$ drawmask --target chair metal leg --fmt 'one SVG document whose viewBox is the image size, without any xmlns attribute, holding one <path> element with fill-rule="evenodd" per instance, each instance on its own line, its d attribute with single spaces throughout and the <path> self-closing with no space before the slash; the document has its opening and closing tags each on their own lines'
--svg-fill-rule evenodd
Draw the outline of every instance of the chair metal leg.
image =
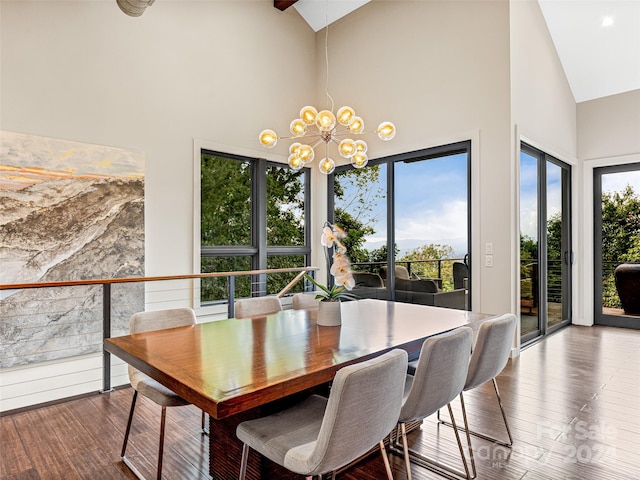
<svg viewBox="0 0 640 480">
<path fill-rule="evenodd" d="M 393 480 L 393 475 L 391 470 L 389 461 L 385 447 L 384 442 L 381 440 L 379 443 L 379 445 L 387 474 L 388 480 Z"/>
<path fill-rule="evenodd" d="M 509 444 L 506 446 L 513 446 L 513 440 L 510 428 L 509 427 L 505 412 L 503 406 L 496 379 L 494 378 L 492 379 L 494 388 L 498 402 L 507 432 L 509 439 Z"/>
<path fill-rule="evenodd" d="M 471 480 L 475 477 L 471 476 L 458 431 L 458 428 L 454 428 L 455 435 L 464 469 L 464 472 L 442 463 L 427 457 L 414 450 L 408 448 L 408 443 L 406 435 L 406 427 L 400 423 L 402 442 L 402 451 L 396 436 L 396 441 L 391 447 L 392 452 L 405 457 L 407 473 L 407 477 L 411 479 L 411 472 L 410 463 L 414 463 L 449 479 L 456 480 L 463 478 L 467 480 Z M 449 413 L 455 425 L 455 418 L 450 404 L 448 404 Z"/>
<path fill-rule="evenodd" d="M 121 452 L 121 458 L 123 462 L 132 472 L 136 477 L 142 480 L 146 480 L 142 474 L 129 460 L 125 455 L 133 417 L 138 393 L 135 389 L 134 391 L 130 412 L 125 434 L 123 445 Z M 164 438 L 166 419 L 166 406 L 162 406 L 162 407 L 159 446 L 157 476 L 157 480 L 161 480 L 162 472 L 163 449 L 164 445 Z"/>
<path fill-rule="evenodd" d="M 463 395 L 461 391 L 460 399 L 463 417 L 464 428 L 470 459 L 472 474 L 472 479 L 475 479 L 477 477 L 477 473 L 470 435 L 470 434 Z"/>
<path fill-rule="evenodd" d="M 471 480 L 476 477 L 472 477 L 470 473 L 464 452 L 462 443 L 459 434 L 452 408 L 451 409 L 451 404 L 447 404 L 448 409 L 456 435 L 456 439 L 461 457 L 467 480 Z M 470 439 L 469 442 L 470 445 Z"/>
<path fill-rule="evenodd" d="M 403 422 L 401 425 L 401 432 L 402 438 L 403 450 L 405 461 L 407 476 L 407 480 L 412 480 L 411 465 L 409 453 L 408 444 L 406 433 L 406 426 Z"/>
<path fill-rule="evenodd" d="M 470 434 L 475 436 L 505 447 L 512 447 L 513 443 L 513 440 L 509 425 L 507 420 L 506 415 L 499 392 L 496 380 L 492 379 L 497 399 L 503 419 L 506 430 L 510 441 L 506 442 L 486 434 L 481 433 L 469 430 Z M 451 422 L 439 419 L 440 423 L 450 426 L 453 426 Z M 461 396 L 462 399 L 462 393 Z"/>
<path fill-rule="evenodd" d="M 134 390 L 130 412 L 125 434 L 123 445 L 121 452 L 121 458 L 123 462 L 131 471 L 137 478 L 142 480 L 146 480 L 142 474 L 129 460 L 125 455 L 133 417 L 138 393 L 137 390 Z"/>
<path fill-rule="evenodd" d="M 124 438 L 123 444 L 121 452 L 121 457 L 125 458 L 126 447 L 127 447 L 129 435 L 136 403 L 138 393 L 136 389 L 133 394 L 129 417 Z"/>
<path fill-rule="evenodd" d="M 245 480 L 246 474 L 247 464 L 248 460 L 249 446 L 245 443 L 243 446 L 241 461 L 239 477 L 239 480 Z"/>
<path fill-rule="evenodd" d="M 162 474 L 163 449 L 164 445 L 164 438 L 166 418 L 166 406 L 162 406 L 161 421 L 160 437 L 159 444 L 158 463 L 157 476 L 157 480 L 161 480 Z"/>
</svg>

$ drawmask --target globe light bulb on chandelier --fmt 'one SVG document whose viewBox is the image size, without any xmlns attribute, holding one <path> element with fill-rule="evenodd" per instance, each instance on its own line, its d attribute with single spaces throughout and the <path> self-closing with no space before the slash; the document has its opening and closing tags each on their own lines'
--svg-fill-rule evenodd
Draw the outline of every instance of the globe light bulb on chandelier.
<svg viewBox="0 0 640 480">
<path fill-rule="evenodd" d="M 326 156 L 319 162 L 318 167 L 323 174 L 331 174 L 335 168 L 335 161 L 328 156 L 329 144 L 336 144 L 340 156 L 346 159 L 350 159 L 352 164 L 356 168 L 363 168 L 368 164 L 367 143 L 363 140 L 353 140 L 355 136 L 371 133 L 376 133 L 381 140 L 388 141 L 395 137 L 396 131 L 394 124 L 387 121 L 381 123 L 375 131 L 366 133 L 363 119 L 349 106 L 340 107 L 335 115 L 331 110 L 318 111 L 314 106 L 305 106 L 300 110 L 299 117 L 291 121 L 290 126 L 291 136 L 278 136 L 274 130 L 268 129 L 263 130 L 259 136 L 259 143 L 266 148 L 274 148 L 280 139 L 296 139 L 289 149 L 288 165 L 294 170 L 299 170 L 314 160 L 316 147 L 325 144 Z"/>
<path fill-rule="evenodd" d="M 295 139 L 289 149 L 288 165 L 294 170 L 299 170 L 313 161 L 316 155 L 316 147 L 325 144 L 325 154 L 318 164 L 319 169 L 323 174 L 330 175 L 335 169 L 335 161 L 329 157 L 329 144 L 336 144 L 339 155 L 345 159 L 349 159 L 355 168 L 363 168 L 368 164 L 367 144 L 363 139 L 354 140 L 354 137 L 375 132 L 381 140 L 386 141 L 392 140 L 396 133 L 394 124 L 387 121 L 381 123 L 375 131 L 366 132 L 363 118 L 358 116 L 353 108 L 349 106 L 342 106 L 333 114 L 333 100 L 329 94 L 329 64 L 328 35 L 329 31 L 328 12 L 329 5 L 327 0 L 326 7 L 325 53 L 326 65 L 326 92 L 327 98 L 330 102 L 331 108 L 319 111 L 315 107 L 308 105 L 303 107 L 299 113 L 299 117 L 292 120 L 289 127 L 291 136 L 278 136 L 274 130 L 266 129 L 259 134 L 259 143 L 266 148 L 274 148 L 280 139 Z"/>
</svg>

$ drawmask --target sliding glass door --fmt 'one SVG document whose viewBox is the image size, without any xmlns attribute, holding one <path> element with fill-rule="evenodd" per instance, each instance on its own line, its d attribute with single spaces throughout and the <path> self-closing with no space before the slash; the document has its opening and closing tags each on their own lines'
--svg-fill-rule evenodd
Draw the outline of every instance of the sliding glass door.
<svg viewBox="0 0 640 480">
<path fill-rule="evenodd" d="M 338 167 L 333 175 L 333 182 L 329 182 L 329 211 L 336 223 L 347 231 L 346 245 L 347 253 L 353 265 L 357 296 L 361 298 L 382 298 L 405 302 L 460 309 L 471 310 L 470 240 L 471 196 L 470 185 L 470 142 L 466 141 L 371 161 L 367 167 L 357 170 L 349 166 Z"/>
<path fill-rule="evenodd" d="M 640 329 L 640 162 L 632 164 L 604 167 L 594 169 L 594 300 L 594 323 L 604 325 Z"/>
<path fill-rule="evenodd" d="M 521 334 L 522 344 L 531 341 L 569 323 L 571 319 L 571 265 L 573 261 L 570 232 L 570 166 L 530 146 L 522 144 L 520 158 L 520 278 Z"/>
<path fill-rule="evenodd" d="M 395 202 L 394 221 L 396 292 L 396 300 L 464 310 L 469 310 L 469 263 L 468 259 L 469 245 L 469 156 L 467 151 L 445 151 L 433 151 L 428 155 L 394 163 L 394 192 Z"/>
</svg>

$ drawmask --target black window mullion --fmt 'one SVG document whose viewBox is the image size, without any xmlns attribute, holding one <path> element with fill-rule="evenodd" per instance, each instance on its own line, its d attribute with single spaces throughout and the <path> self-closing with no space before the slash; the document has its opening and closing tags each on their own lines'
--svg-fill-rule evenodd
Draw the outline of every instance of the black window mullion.
<svg viewBox="0 0 640 480">
<path fill-rule="evenodd" d="M 395 161 L 389 161 L 387 168 L 387 254 L 387 298 L 395 302 L 395 213 Z"/>
<path fill-rule="evenodd" d="M 267 270 L 269 263 L 268 256 L 297 256 L 296 265 L 300 267 L 299 262 L 303 262 L 305 267 L 310 265 L 310 226 L 311 197 L 310 176 L 308 167 L 303 171 L 304 179 L 304 205 L 303 216 L 304 228 L 303 245 L 267 246 L 267 198 L 268 162 L 263 159 L 250 158 L 237 155 L 211 151 L 203 149 L 200 155 L 215 156 L 225 159 L 242 161 L 250 165 L 250 199 L 251 207 L 249 219 L 246 226 L 250 233 L 246 240 L 249 245 L 205 245 L 201 243 L 200 252 L 201 259 L 212 259 L 218 257 L 244 257 L 248 260 L 246 269 L 261 270 Z M 250 296 L 266 295 L 267 291 L 267 274 L 252 275 L 250 290 Z M 286 165 L 277 164 L 286 169 Z M 220 219 L 223 225 L 226 219 Z"/>
<path fill-rule="evenodd" d="M 252 260 L 253 268 L 259 270 L 263 270 L 267 268 L 267 233 L 266 178 L 266 160 L 254 162 L 253 176 L 254 180 L 252 206 L 253 204 L 253 223 L 254 227 L 252 237 L 253 244 L 257 249 L 257 253 Z M 252 281 L 252 296 L 260 296 L 266 294 L 266 274 L 255 275 Z"/>
</svg>

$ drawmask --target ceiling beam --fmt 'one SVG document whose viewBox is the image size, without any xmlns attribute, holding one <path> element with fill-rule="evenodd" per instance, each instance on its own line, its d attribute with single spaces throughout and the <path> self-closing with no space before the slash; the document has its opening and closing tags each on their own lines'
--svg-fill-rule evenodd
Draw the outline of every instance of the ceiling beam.
<svg viewBox="0 0 640 480">
<path fill-rule="evenodd" d="M 288 8 L 297 2 L 299 0 L 274 0 L 274 7 L 282 11 L 286 10 Z"/>
</svg>

